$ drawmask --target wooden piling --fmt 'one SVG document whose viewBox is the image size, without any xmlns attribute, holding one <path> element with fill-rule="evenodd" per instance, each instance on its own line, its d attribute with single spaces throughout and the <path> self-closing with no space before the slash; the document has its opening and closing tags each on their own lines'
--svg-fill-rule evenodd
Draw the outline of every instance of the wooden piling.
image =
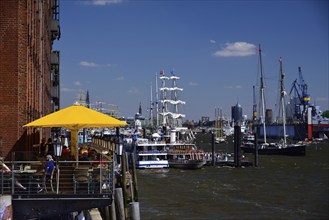
<svg viewBox="0 0 329 220">
<path fill-rule="evenodd" d="M 115 205 L 117 212 L 116 211 L 117 217 L 117 219 L 120 220 L 125 220 L 125 210 L 124 205 L 123 192 L 122 188 L 116 188 L 115 191 Z"/>
<path fill-rule="evenodd" d="M 132 201 L 138 202 L 138 191 L 137 178 L 136 163 L 135 158 L 133 153 L 131 154 L 132 168 L 132 173 L 133 183 L 134 197 Z"/>
<path fill-rule="evenodd" d="M 126 154 L 125 152 L 122 156 L 121 171 L 122 169 L 122 186 L 123 196 L 124 206 L 125 216 L 127 216 L 128 212 L 127 205 L 128 207 L 128 199 L 127 186 L 126 182 L 127 184 L 126 171 L 127 173 L 126 160 Z"/>
<path fill-rule="evenodd" d="M 259 160 L 258 155 L 258 127 L 256 124 L 254 131 L 254 137 L 255 135 L 254 141 L 254 145 L 255 149 L 253 150 L 255 150 L 254 155 L 254 161 L 255 167 L 258 167 L 258 158 Z"/>
<path fill-rule="evenodd" d="M 214 130 L 212 130 L 211 137 L 212 141 L 211 139 L 212 147 L 212 166 L 215 166 L 215 135 Z"/>
<path fill-rule="evenodd" d="M 234 128 L 234 161 L 235 167 L 239 167 L 241 166 L 240 155 L 241 138 L 241 127 L 239 125 L 235 125 Z"/>
<path fill-rule="evenodd" d="M 130 204 L 130 219 L 133 220 L 140 220 L 140 213 L 139 202 L 133 202 L 131 203 Z"/>
<path fill-rule="evenodd" d="M 116 208 L 115 201 L 113 200 L 111 205 L 110 208 L 110 219 L 112 220 L 116 220 L 117 219 L 116 216 Z"/>
</svg>

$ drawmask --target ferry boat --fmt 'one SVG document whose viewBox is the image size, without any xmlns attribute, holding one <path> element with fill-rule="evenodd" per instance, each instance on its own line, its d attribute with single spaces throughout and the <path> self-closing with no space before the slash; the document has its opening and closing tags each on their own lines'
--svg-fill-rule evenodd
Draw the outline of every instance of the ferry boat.
<svg viewBox="0 0 329 220">
<path fill-rule="evenodd" d="M 206 164 L 205 154 L 203 150 L 198 150 L 194 144 L 182 144 L 176 143 L 171 146 L 171 150 L 168 153 L 168 158 L 169 166 L 170 168 L 191 169 L 198 169 L 202 167 Z"/>
<path fill-rule="evenodd" d="M 150 140 L 146 138 L 137 138 L 135 142 L 135 154 L 137 155 L 136 162 L 136 168 L 138 169 L 159 168 L 168 168 L 169 166 L 167 155 L 166 143 L 163 141 L 154 140 Z"/>
</svg>

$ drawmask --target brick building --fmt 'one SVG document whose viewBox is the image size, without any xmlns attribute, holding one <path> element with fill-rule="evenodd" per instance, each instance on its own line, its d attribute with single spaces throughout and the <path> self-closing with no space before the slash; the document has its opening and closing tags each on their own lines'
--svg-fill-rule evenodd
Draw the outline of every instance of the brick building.
<svg viewBox="0 0 329 220">
<path fill-rule="evenodd" d="M 23 128 L 23 125 L 59 109 L 59 51 L 52 51 L 54 41 L 60 39 L 59 20 L 59 0 L 6 0 L 0 2 L 0 101 L 1 105 L 0 110 L 0 156 L 9 157 L 11 151 L 28 151 L 32 150 L 32 145 L 40 142 L 41 137 L 47 137 L 51 134 L 49 129 Z"/>
</svg>

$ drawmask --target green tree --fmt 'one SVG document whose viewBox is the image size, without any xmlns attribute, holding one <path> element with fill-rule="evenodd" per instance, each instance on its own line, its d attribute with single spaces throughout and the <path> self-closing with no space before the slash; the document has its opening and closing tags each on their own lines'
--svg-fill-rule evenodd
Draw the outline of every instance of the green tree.
<svg viewBox="0 0 329 220">
<path fill-rule="evenodd" d="M 327 110 L 323 112 L 322 116 L 328 118 L 329 118 L 329 110 Z"/>
</svg>

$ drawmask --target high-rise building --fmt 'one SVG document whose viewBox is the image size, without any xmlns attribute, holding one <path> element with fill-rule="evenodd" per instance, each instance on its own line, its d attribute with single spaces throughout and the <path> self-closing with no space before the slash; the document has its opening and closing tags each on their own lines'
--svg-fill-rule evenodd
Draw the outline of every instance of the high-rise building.
<svg viewBox="0 0 329 220">
<path fill-rule="evenodd" d="M 242 122 L 242 109 L 241 105 L 237 104 L 236 105 L 231 107 L 231 111 L 232 121 L 235 122 Z"/>
<path fill-rule="evenodd" d="M 32 144 L 39 143 L 41 138 L 50 134 L 50 129 L 23 128 L 23 125 L 59 109 L 60 93 L 59 76 L 59 51 L 53 51 L 52 48 L 54 41 L 60 39 L 59 16 L 59 0 L 19 0 L 6 0 L 0 2 L 0 93 L 0 118 L 1 122 L 0 131 L 0 153 L 2 157 L 7 157 L 10 151 L 28 151 L 32 149 Z"/>
</svg>

